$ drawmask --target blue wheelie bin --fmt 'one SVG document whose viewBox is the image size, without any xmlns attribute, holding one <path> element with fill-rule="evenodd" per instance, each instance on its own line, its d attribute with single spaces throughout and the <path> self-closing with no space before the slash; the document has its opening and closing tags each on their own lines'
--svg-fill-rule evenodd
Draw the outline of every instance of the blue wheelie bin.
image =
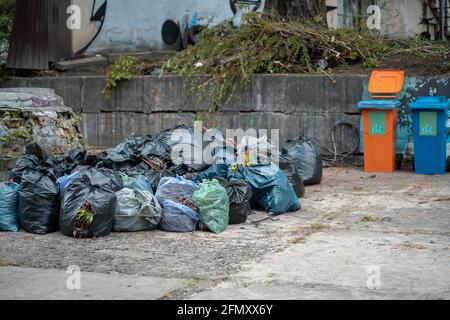
<svg viewBox="0 0 450 320">
<path fill-rule="evenodd" d="M 445 174 L 446 168 L 446 147 L 447 131 L 446 127 L 447 117 L 447 111 L 450 106 L 449 100 L 445 97 L 419 97 L 416 101 L 410 104 L 410 108 L 413 115 L 414 153 L 415 169 L 416 174 L 426 174 L 430 175 L 439 174 Z"/>
</svg>

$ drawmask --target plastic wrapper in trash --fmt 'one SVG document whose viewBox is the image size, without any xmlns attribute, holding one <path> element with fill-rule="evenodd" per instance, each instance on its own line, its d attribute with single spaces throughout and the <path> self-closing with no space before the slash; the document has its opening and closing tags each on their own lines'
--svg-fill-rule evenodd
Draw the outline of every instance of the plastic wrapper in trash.
<svg viewBox="0 0 450 320">
<path fill-rule="evenodd" d="M 305 193 L 305 188 L 302 177 L 301 177 L 296 168 L 294 164 L 292 159 L 287 155 L 281 155 L 279 159 L 279 166 L 281 170 L 285 173 L 288 178 L 289 181 L 297 196 L 297 197 L 301 198 L 304 197 Z"/>
<path fill-rule="evenodd" d="M 18 211 L 19 193 L 19 185 L 15 183 L 1 183 L 0 186 L 0 231 L 4 231 L 17 232 L 19 229 L 19 215 Z"/>
<path fill-rule="evenodd" d="M 111 189 L 105 190 L 103 186 L 110 181 L 107 177 L 100 175 L 82 173 L 80 179 L 72 182 L 66 191 L 61 207 L 61 211 L 59 221 L 59 225 L 62 233 L 68 236 L 73 236 L 83 238 L 89 238 L 106 236 L 111 233 L 113 222 L 113 218 L 117 201 L 116 194 Z M 83 225 L 79 222 L 83 217 Z M 89 219 L 89 223 L 84 222 Z"/>
<path fill-rule="evenodd" d="M 59 191 L 59 197 L 61 201 L 64 197 L 65 191 L 72 181 L 79 179 L 81 178 L 80 172 L 77 171 L 69 175 L 65 175 L 57 179 L 56 183 L 57 183 Z"/>
<path fill-rule="evenodd" d="M 139 175 L 132 178 L 131 178 L 124 183 L 125 188 L 132 189 L 137 189 L 148 192 L 152 194 L 153 194 L 153 189 L 150 181 L 147 177 L 142 175 Z"/>
<path fill-rule="evenodd" d="M 117 199 L 117 203 L 113 223 L 113 231 L 120 232 L 133 232 L 156 229 L 161 219 L 162 213 L 162 208 L 155 196 L 149 192 L 136 189 L 132 189 L 124 188 L 116 193 Z"/>
<path fill-rule="evenodd" d="M 156 194 L 157 198 L 161 204 L 166 200 L 171 200 L 175 202 L 179 199 L 183 197 L 190 199 L 192 199 L 194 192 L 198 190 L 198 187 L 193 181 L 187 180 L 181 177 L 166 177 L 161 179 Z"/>
<path fill-rule="evenodd" d="M 241 154 L 248 152 L 254 156 L 254 162 L 261 164 L 268 164 L 272 162 L 272 158 L 279 154 L 279 152 L 266 136 L 258 138 L 251 136 L 245 136 L 241 139 L 241 143 L 238 147 L 238 153 Z"/>
<path fill-rule="evenodd" d="M 286 145 L 283 149 L 283 154 L 287 154 L 291 157 L 298 172 L 302 178 L 305 186 L 320 184 L 322 179 L 323 170 L 323 166 L 320 147 L 309 138 L 307 137 L 299 137 L 295 139 L 287 141 Z"/>
<path fill-rule="evenodd" d="M 163 212 L 161 221 L 159 226 L 162 230 L 170 232 L 191 232 L 195 231 L 199 218 L 198 213 L 192 209 L 179 203 L 168 200 L 163 201 Z"/>
<path fill-rule="evenodd" d="M 229 214 L 229 224 L 240 224 L 246 222 L 247 218 L 251 213 L 250 201 L 252 197 L 252 193 L 251 186 L 243 180 L 232 179 L 228 180 L 221 178 L 216 178 L 227 191 L 229 198 L 230 205 Z"/>
<path fill-rule="evenodd" d="M 59 191 L 56 182 L 56 177 L 51 173 L 42 168 L 34 170 L 27 170 L 22 175 L 19 194 L 19 213 L 20 223 L 24 230 L 28 232 L 41 235 L 57 231 L 58 229 L 58 220 L 60 204 L 59 197 Z"/>
<path fill-rule="evenodd" d="M 198 209 L 201 222 L 211 231 L 216 234 L 223 232 L 227 228 L 229 221 L 229 199 L 228 194 L 224 187 L 215 179 L 210 181 L 204 180 L 199 190 L 194 193 L 193 200 Z"/>
</svg>

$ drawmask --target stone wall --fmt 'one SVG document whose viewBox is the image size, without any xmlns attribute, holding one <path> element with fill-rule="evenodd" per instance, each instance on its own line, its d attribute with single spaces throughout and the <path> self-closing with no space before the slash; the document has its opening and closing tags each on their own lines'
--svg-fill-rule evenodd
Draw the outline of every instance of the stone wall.
<svg viewBox="0 0 450 320">
<path fill-rule="evenodd" d="M 183 78 L 175 76 L 145 76 L 124 82 L 113 93 L 111 99 L 105 99 L 101 94 L 104 84 L 104 77 L 20 78 L 12 79 L 2 85 L 9 87 L 44 87 L 53 88 L 75 112 L 81 115 L 83 136 L 88 147 L 100 149 L 110 148 L 128 136 L 159 132 L 161 130 L 182 123 L 191 126 L 197 114 L 192 98 L 185 87 Z M 357 104 L 361 99 L 366 76 L 335 76 L 335 83 L 329 77 L 310 75 L 258 75 L 253 78 L 251 86 L 237 99 L 228 105 L 219 108 L 217 115 L 221 129 L 280 129 L 280 142 L 304 134 L 314 137 L 328 146 L 332 146 L 331 131 L 337 124 L 346 123 L 359 127 L 359 118 Z M 335 139 L 338 144 L 355 144 L 356 135 L 348 126 L 340 126 L 335 133 Z M 206 103 L 200 107 L 203 111 L 207 107 Z"/>
</svg>

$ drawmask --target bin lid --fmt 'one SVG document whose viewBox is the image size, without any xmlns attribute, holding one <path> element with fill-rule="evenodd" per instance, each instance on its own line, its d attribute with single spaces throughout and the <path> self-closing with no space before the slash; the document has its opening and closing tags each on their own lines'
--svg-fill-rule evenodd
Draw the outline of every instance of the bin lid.
<svg viewBox="0 0 450 320">
<path fill-rule="evenodd" d="M 397 100 L 391 100 L 368 100 L 359 102 L 358 107 L 360 109 L 375 109 L 388 110 L 392 110 L 401 106 L 401 102 Z"/>
<path fill-rule="evenodd" d="M 376 70 L 372 71 L 371 77 L 369 81 L 369 85 L 368 90 L 372 98 L 382 98 L 393 99 L 397 98 L 401 91 L 403 87 L 405 75 L 405 71 L 401 70 L 393 70 L 387 69 L 385 70 Z"/>
<path fill-rule="evenodd" d="M 430 110 L 445 110 L 450 108 L 450 100 L 447 100 L 447 98 L 442 96 L 432 97 L 434 96 L 424 96 L 416 99 L 416 101 L 409 104 L 409 108 L 412 110 L 419 110 L 417 109 L 425 110 L 423 109 Z"/>
</svg>

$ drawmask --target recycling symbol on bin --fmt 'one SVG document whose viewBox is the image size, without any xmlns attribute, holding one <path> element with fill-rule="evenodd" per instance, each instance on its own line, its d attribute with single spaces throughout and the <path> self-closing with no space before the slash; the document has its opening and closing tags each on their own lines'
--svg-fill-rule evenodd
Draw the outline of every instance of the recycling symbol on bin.
<svg viewBox="0 0 450 320">
<path fill-rule="evenodd" d="M 432 135 L 434 131 L 432 126 L 428 125 L 426 125 L 426 126 L 422 128 L 422 134 L 425 135 Z"/>
<path fill-rule="evenodd" d="M 378 123 L 374 125 L 371 130 L 371 134 L 382 134 L 384 133 L 383 126 L 379 125 L 381 124 L 378 124 Z"/>
</svg>

